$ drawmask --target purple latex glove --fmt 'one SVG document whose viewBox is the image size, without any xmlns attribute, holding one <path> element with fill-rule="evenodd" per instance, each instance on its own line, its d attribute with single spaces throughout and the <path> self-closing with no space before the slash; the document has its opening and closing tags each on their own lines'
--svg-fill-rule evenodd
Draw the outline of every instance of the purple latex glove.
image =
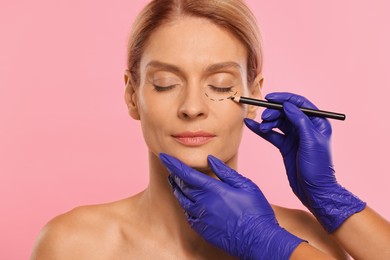
<svg viewBox="0 0 390 260">
<path fill-rule="evenodd" d="M 258 187 L 250 180 L 242 176 L 218 159 L 212 156 L 208 156 L 208 162 L 212 170 L 221 180 L 215 179 L 189 167 L 177 159 L 166 154 L 160 154 L 160 158 L 171 174 L 169 178 L 174 194 L 185 211 L 188 223 L 197 232 L 208 242 L 241 259 L 288 259 L 292 252 L 302 241 L 279 226 L 272 208 Z"/>
<path fill-rule="evenodd" d="M 321 224 L 328 232 L 332 232 L 338 228 L 349 216 L 364 209 L 366 204 L 337 183 L 334 173 L 333 165 L 331 155 L 331 125 L 327 119 L 316 117 L 308 117 L 297 108 L 298 106 L 317 109 L 314 105 L 304 97 L 289 93 L 271 93 L 265 97 L 268 101 L 280 103 L 284 104 L 284 111 L 269 109 L 264 110 L 261 124 L 249 119 L 244 120 L 248 128 L 271 143 L 278 148 L 283 157 L 288 179 L 292 190 L 301 201 L 316 217 Z M 271 130 L 278 127 L 284 134 Z"/>
</svg>

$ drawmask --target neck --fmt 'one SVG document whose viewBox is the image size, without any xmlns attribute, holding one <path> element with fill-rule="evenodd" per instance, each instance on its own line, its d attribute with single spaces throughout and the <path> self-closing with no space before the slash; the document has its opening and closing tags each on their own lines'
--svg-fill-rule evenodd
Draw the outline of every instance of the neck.
<svg viewBox="0 0 390 260">
<path fill-rule="evenodd" d="M 165 167 L 155 155 L 149 152 L 149 185 L 144 194 L 145 206 L 146 204 L 150 214 L 147 214 L 150 218 L 151 225 L 156 225 L 159 231 L 160 235 L 169 237 L 169 240 L 175 243 L 179 246 L 186 248 L 200 246 L 204 242 L 198 234 L 190 228 L 186 220 L 183 209 L 180 206 L 176 198 L 174 197 L 172 189 L 168 182 L 168 177 L 169 173 Z"/>
<path fill-rule="evenodd" d="M 149 172 L 150 176 L 149 185 L 143 194 L 142 197 L 145 212 L 144 216 L 150 224 L 151 229 L 154 229 L 157 235 L 164 239 L 164 238 L 171 242 L 181 249 L 190 252 L 201 252 L 220 251 L 208 243 L 190 227 L 187 221 L 183 210 L 174 196 L 172 189 L 168 182 L 168 177 L 169 173 L 157 156 L 149 152 Z"/>
</svg>

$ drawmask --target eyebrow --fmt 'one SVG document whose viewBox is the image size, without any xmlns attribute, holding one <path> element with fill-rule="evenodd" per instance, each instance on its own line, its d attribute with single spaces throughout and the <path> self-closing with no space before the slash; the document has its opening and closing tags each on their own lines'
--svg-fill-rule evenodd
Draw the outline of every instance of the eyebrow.
<svg viewBox="0 0 390 260">
<path fill-rule="evenodd" d="M 206 68 L 206 72 L 213 72 L 222 70 L 227 69 L 233 68 L 238 69 L 241 71 L 242 70 L 241 66 L 238 63 L 230 61 L 229 62 L 225 62 L 213 64 Z"/>
<path fill-rule="evenodd" d="M 224 62 L 213 64 L 207 67 L 205 71 L 205 72 L 210 73 L 222 70 L 233 68 L 237 69 L 241 71 L 243 71 L 242 70 L 241 66 L 237 63 L 232 61 L 227 61 L 229 62 Z M 158 61 L 150 61 L 146 66 L 146 68 L 151 67 L 153 67 L 158 69 L 162 69 L 173 72 L 183 74 L 183 71 L 178 67 L 174 65 Z"/>
<path fill-rule="evenodd" d="M 159 69 L 163 69 L 169 71 L 175 72 L 178 73 L 182 73 L 182 70 L 178 67 L 174 65 L 158 61 L 152 61 L 148 63 L 145 68 L 152 67 Z"/>
</svg>

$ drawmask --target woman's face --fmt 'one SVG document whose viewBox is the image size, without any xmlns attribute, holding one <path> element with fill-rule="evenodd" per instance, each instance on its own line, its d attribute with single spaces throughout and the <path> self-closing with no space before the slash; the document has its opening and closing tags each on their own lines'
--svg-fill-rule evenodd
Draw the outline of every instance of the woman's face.
<svg viewBox="0 0 390 260">
<path fill-rule="evenodd" d="M 229 99 L 219 100 L 213 99 L 210 95 L 223 95 L 228 96 L 233 94 L 247 96 L 260 95 L 258 84 L 251 89 L 247 84 L 247 53 L 245 47 L 230 33 L 205 19 L 188 17 L 178 19 L 159 28 L 152 34 L 142 56 L 140 64 L 140 85 L 133 88 L 127 95 L 126 99 L 134 102 L 133 113 L 137 114 L 141 122 L 144 137 L 150 152 L 156 156 L 162 152 L 176 157 L 192 167 L 203 170 L 207 169 L 207 155 L 212 154 L 234 167 L 236 161 L 239 144 L 241 140 L 244 117 L 255 117 L 255 108 L 250 108 L 236 103 Z"/>
</svg>

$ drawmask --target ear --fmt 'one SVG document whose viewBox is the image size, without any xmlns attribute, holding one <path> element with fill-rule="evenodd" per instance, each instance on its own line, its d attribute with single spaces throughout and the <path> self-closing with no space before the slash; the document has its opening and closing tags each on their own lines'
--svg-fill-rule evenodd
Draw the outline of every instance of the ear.
<svg viewBox="0 0 390 260">
<path fill-rule="evenodd" d="M 260 99 L 262 99 L 262 90 L 263 82 L 264 78 L 263 78 L 261 73 L 259 73 L 256 77 L 251 86 L 250 87 L 250 92 L 249 94 L 251 98 Z M 258 107 L 256 106 L 250 105 L 249 104 L 248 109 L 247 117 L 253 119 L 256 117 Z"/>
<path fill-rule="evenodd" d="M 140 120 L 140 117 L 138 109 L 137 94 L 136 86 L 134 84 L 130 71 L 126 69 L 124 74 L 125 86 L 126 86 L 124 98 L 125 98 L 125 102 L 128 108 L 128 112 L 131 117 L 136 120 Z"/>
</svg>

